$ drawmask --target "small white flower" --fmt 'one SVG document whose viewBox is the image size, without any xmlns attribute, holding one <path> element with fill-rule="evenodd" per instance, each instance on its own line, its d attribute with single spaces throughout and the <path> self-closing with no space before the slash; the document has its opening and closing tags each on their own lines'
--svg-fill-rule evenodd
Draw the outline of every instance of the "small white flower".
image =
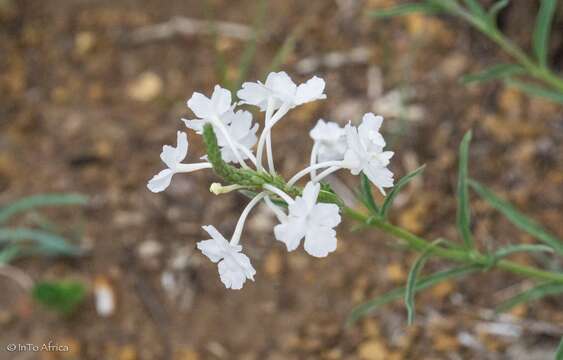
<svg viewBox="0 0 563 360">
<path fill-rule="evenodd" d="M 273 100 L 273 110 L 280 108 L 284 103 L 290 108 L 312 101 L 319 99 L 326 99 L 324 92 L 325 84 L 324 80 L 315 76 L 310 79 L 306 82 L 297 86 L 287 74 L 283 72 L 271 72 L 268 76 L 264 84 L 259 81 L 257 83 L 247 82 L 242 85 L 242 89 L 236 93 L 242 104 L 248 104 L 258 106 L 263 111 L 267 110 L 268 100 Z"/>
<path fill-rule="evenodd" d="M 289 214 L 282 222 L 274 227 L 274 232 L 276 239 L 285 243 L 287 247 L 288 251 L 293 251 L 299 246 L 301 239 L 305 238 L 304 245 L 304 249 L 311 255 L 317 257 L 324 257 L 336 250 L 337 244 L 336 233 L 333 228 L 340 224 L 341 219 L 338 206 L 334 204 L 317 203 L 317 199 L 320 191 L 320 184 L 309 182 L 304 188 L 302 196 L 295 199 L 295 201 L 289 204 Z"/>
<path fill-rule="evenodd" d="M 382 118 L 373 117 L 366 114 L 362 123 L 358 128 L 348 124 L 345 128 L 347 138 L 348 146 L 343 162 L 343 167 L 348 168 L 353 175 L 357 175 L 362 171 L 376 187 L 377 187 L 384 196 L 385 194 L 384 188 L 393 187 L 393 173 L 387 167 L 394 153 L 390 151 L 383 151 L 383 147 L 385 143 L 378 131 L 381 124 Z"/>
<path fill-rule="evenodd" d="M 318 147 L 317 151 L 319 161 L 342 160 L 346 151 L 347 147 L 346 133 L 336 122 L 326 122 L 321 118 L 310 132 L 310 137 L 314 140 Z"/>
<path fill-rule="evenodd" d="M 256 122 L 253 127 L 252 120 L 252 114 L 247 111 L 240 110 L 235 113 L 231 111 L 225 114 L 225 115 L 226 131 L 233 141 L 241 147 L 248 149 L 252 148 L 256 144 L 257 140 L 256 132 L 257 132 L 259 126 Z M 236 162 L 237 158 L 233 152 L 227 140 L 222 132 L 216 131 L 218 144 L 221 148 L 222 159 L 226 162 Z M 247 152 L 242 152 L 241 155 L 244 160 L 248 158 Z"/>
<path fill-rule="evenodd" d="M 191 120 L 194 127 L 202 127 L 205 120 L 210 121 L 215 121 L 222 118 L 223 115 L 232 109 L 231 104 L 231 92 L 228 90 L 216 85 L 211 98 L 209 98 L 202 94 L 197 92 L 194 92 L 191 98 L 187 101 L 187 105 L 193 112 L 197 116 L 199 120 Z"/>
<path fill-rule="evenodd" d="M 161 171 L 148 182 L 147 186 L 150 191 L 157 193 L 165 190 L 170 185 L 173 175 L 177 173 L 182 173 L 195 171 L 200 169 L 211 168 L 210 164 L 206 162 L 202 163 L 184 164 L 181 162 L 186 158 L 188 150 L 188 142 L 186 133 L 179 131 L 177 133 L 177 146 L 175 147 L 167 145 L 164 145 L 160 156 L 162 160 L 168 168 Z"/>
<path fill-rule="evenodd" d="M 254 281 L 255 270 L 252 266 L 249 259 L 246 255 L 241 253 L 243 246 L 230 244 L 214 226 L 210 225 L 201 227 L 211 236 L 211 239 L 197 242 L 197 248 L 214 263 L 218 263 L 218 269 L 221 280 L 226 288 L 237 289 L 241 289 L 247 278 Z"/>
</svg>

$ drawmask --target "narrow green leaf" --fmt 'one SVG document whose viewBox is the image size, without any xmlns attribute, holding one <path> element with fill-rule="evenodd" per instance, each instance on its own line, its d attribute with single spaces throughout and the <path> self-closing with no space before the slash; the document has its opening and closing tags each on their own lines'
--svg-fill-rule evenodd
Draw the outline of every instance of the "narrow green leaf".
<svg viewBox="0 0 563 360">
<path fill-rule="evenodd" d="M 563 360 L 563 338 L 562 336 L 559 344 L 556 350 L 555 356 L 555 360 Z"/>
<path fill-rule="evenodd" d="M 10 246 L 4 248 L 0 253 L 0 265 L 7 264 L 11 262 L 13 260 L 20 255 L 20 250 L 18 246 L 14 245 L 10 245 Z"/>
<path fill-rule="evenodd" d="M 555 295 L 563 293 L 563 284 L 559 283 L 550 282 L 546 283 L 540 284 L 513 297 L 505 301 L 498 306 L 496 310 L 498 312 L 505 312 L 518 305 L 524 303 L 526 303 L 540 299 L 546 296 Z"/>
<path fill-rule="evenodd" d="M 521 91 L 530 95 L 542 98 L 558 103 L 563 104 L 563 93 L 557 91 L 553 91 L 537 85 L 516 80 L 511 79 L 507 79 L 504 81 L 507 86 L 515 88 Z"/>
<path fill-rule="evenodd" d="M 515 75 L 525 73 L 525 69 L 518 65 L 514 64 L 497 64 L 477 73 L 471 74 L 466 75 L 461 78 L 461 82 L 466 85 L 468 84 L 485 82 L 498 79 L 506 78 Z"/>
<path fill-rule="evenodd" d="M 515 253 L 528 252 L 528 253 L 541 252 L 548 252 L 553 253 L 554 249 L 546 245 L 536 244 L 520 244 L 518 245 L 511 245 L 501 248 L 495 252 L 493 256 L 497 259 L 503 258 Z"/>
<path fill-rule="evenodd" d="M 414 298 L 416 290 L 415 288 L 416 286 L 418 276 L 425 263 L 431 254 L 434 249 L 438 244 L 441 240 L 436 240 L 422 253 L 413 265 L 409 272 L 407 280 L 405 295 L 405 304 L 407 309 L 408 325 L 412 325 L 414 323 L 415 313 L 415 307 Z"/>
<path fill-rule="evenodd" d="M 276 71 L 283 65 L 294 50 L 296 45 L 297 41 L 301 35 L 304 29 L 304 25 L 300 24 L 289 34 L 275 54 L 273 59 L 269 67 L 269 72 Z"/>
<path fill-rule="evenodd" d="M 559 254 L 563 254 L 563 241 L 548 232 L 540 225 L 530 218 L 520 212 L 509 203 L 496 195 L 489 189 L 476 181 L 471 179 L 469 182 L 470 186 L 477 192 L 479 196 L 486 200 L 491 206 L 503 214 L 512 224 L 551 247 Z"/>
<path fill-rule="evenodd" d="M 470 11 L 473 15 L 480 18 L 484 18 L 486 16 L 484 8 L 482 7 L 478 1 L 479 0 L 464 0 L 464 2 Z"/>
<path fill-rule="evenodd" d="M 549 39 L 551 30 L 551 26 L 557 4 L 557 0 L 541 0 L 541 4 L 536 19 L 535 27 L 533 35 L 533 50 L 539 62 L 542 67 L 547 67 L 547 58 L 549 47 Z"/>
<path fill-rule="evenodd" d="M 361 189 L 360 196 L 364 204 L 368 209 L 368 210 L 374 214 L 379 214 L 379 209 L 373 197 L 373 195 L 370 181 L 365 174 L 361 173 Z"/>
<path fill-rule="evenodd" d="M 395 198 L 404 187 L 413 179 L 424 171 L 426 165 L 423 165 L 401 178 L 385 198 L 380 213 L 383 218 L 386 218 L 389 211 L 393 203 Z"/>
<path fill-rule="evenodd" d="M 510 0 L 500 0 L 496 2 L 489 8 L 488 15 L 491 22 L 491 24 L 495 25 L 496 23 L 496 19 L 500 11 L 506 7 L 509 4 Z"/>
<path fill-rule="evenodd" d="M 407 288 L 401 287 L 390 291 L 383 295 L 360 305 L 353 309 L 347 319 L 347 324 L 351 325 L 365 315 L 390 302 L 403 297 Z M 479 270 L 479 266 L 471 265 L 469 266 L 464 266 L 443 271 L 421 278 L 417 283 L 415 287 L 415 291 L 419 291 L 428 288 L 448 279 L 458 278 Z"/>
<path fill-rule="evenodd" d="M 60 281 L 56 282 L 42 282 L 35 284 L 32 290 L 32 298 L 46 307 L 63 315 L 68 315 L 72 314 L 80 303 L 84 300 L 86 293 L 86 289 L 82 283 L 72 281 Z"/>
<path fill-rule="evenodd" d="M 442 8 L 436 5 L 424 3 L 408 3 L 385 9 L 376 10 L 369 12 L 369 16 L 378 19 L 389 18 L 399 16 L 403 16 L 408 14 L 417 13 L 421 13 L 429 15 L 438 13 L 442 11 Z"/>
<path fill-rule="evenodd" d="M 465 247 L 469 249 L 474 248 L 474 243 L 470 228 L 470 215 L 469 196 L 467 180 L 468 178 L 468 158 L 469 144 L 471 140 L 472 133 L 469 130 L 464 136 L 461 142 L 459 150 L 459 159 L 458 180 L 457 193 L 458 201 L 456 222 L 457 224 L 458 230 L 463 240 Z"/>
<path fill-rule="evenodd" d="M 23 198 L 15 202 L 0 209 L 0 223 L 3 223 L 16 214 L 32 209 L 40 207 L 51 206 L 76 205 L 83 205 L 87 203 L 87 197 L 76 194 L 45 194 L 41 195 L 36 195 Z"/>
<path fill-rule="evenodd" d="M 37 243 L 38 249 L 40 252 L 49 255 L 59 255 L 76 256 L 81 254 L 82 252 L 80 248 L 67 242 L 64 238 L 58 235 L 51 233 L 39 230 L 23 228 L 19 228 L 7 229 L 0 229 L 0 244 L 12 242 L 17 243 L 28 241 L 33 241 Z"/>
</svg>

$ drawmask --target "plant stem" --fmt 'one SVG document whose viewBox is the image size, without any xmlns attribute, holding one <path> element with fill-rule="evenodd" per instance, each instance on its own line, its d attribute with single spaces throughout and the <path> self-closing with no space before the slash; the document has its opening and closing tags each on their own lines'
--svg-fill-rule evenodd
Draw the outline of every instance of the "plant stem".
<svg viewBox="0 0 563 360">
<path fill-rule="evenodd" d="M 343 207 L 343 213 L 350 218 L 370 226 L 376 227 L 386 233 L 402 240 L 407 244 L 409 248 L 419 251 L 425 251 L 431 244 L 431 242 L 412 233 L 406 230 L 396 226 L 379 218 L 368 216 L 348 207 Z M 519 264 L 508 260 L 500 260 L 492 265 L 504 270 L 516 274 L 540 280 L 563 283 L 563 273 L 551 272 L 528 266 Z M 461 263 L 481 266 L 484 270 L 491 266 L 491 261 L 490 257 L 474 252 L 469 252 L 463 249 L 448 249 L 441 247 L 435 247 L 432 253 L 439 257 Z"/>
</svg>

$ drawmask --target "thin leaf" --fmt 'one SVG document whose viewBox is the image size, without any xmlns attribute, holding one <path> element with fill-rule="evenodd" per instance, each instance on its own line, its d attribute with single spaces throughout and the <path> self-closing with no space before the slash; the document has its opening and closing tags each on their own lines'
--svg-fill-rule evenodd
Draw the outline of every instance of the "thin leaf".
<svg viewBox="0 0 563 360">
<path fill-rule="evenodd" d="M 457 193 L 458 201 L 456 222 L 458 230 L 463 240 L 465 247 L 469 249 L 474 248 L 474 243 L 470 227 L 470 217 L 469 196 L 467 180 L 468 178 L 468 158 L 469 144 L 471 140 L 472 133 L 469 130 L 464 136 L 461 142 L 459 150 L 459 159 L 458 180 Z"/>
<path fill-rule="evenodd" d="M 551 247 L 559 254 L 563 254 L 563 242 L 553 235 L 549 233 L 540 225 L 530 218 L 520 212 L 509 203 L 496 195 L 488 188 L 474 180 L 469 180 L 470 186 L 484 199 L 494 208 L 503 214 L 512 224 Z"/>
<path fill-rule="evenodd" d="M 536 19 L 535 27 L 533 35 L 533 49 L 538 61 L 542 67 L 547 67 L 547 58 L 549 46 L 549 39 L 551 30 L 551 26 L 557 5 L 557 0 L 541 0 L 541 4 Z"/>
<path fill-rule="evenodd" d="M 36 242 L 39 250 L 48 255 L 59 255 L 76 256 L 81 254 L 82 252 L 80 248 L 67 242 L 64 238 L 58 235 L 51 233 L 39 230 L 23 228 L 16 228 L 12 229 L 0 229 L 0 244 L 8 242 L 24 242 L 30 240 Z"/>
<path fill-rule="evenodd" d="M 283 65 L 294 50 L 296 45 L 297 41 L 301 35 L 304 29 L 304 24 L 302 23 L 295 27 L 293 31 L 289 34 L 282 45 L 277 51 L 269 67 L 269 72 L 276 71 Z"/>
<path fill-rule="evenodd" d="M 503 9 L 509 4 L 510 0 L 499 0 L 491 6 L 488 12 L 488 15 L 492 25 L 496 24 L 496 19 L 501 10 Z"/>
<path fill-rule="evenodd" d="M 473 15 L 480 18 L 484 18 L 486 16 L 484 8 L 481 6 L 477 0 L 464 0 L 464 2 L 470 11 Z"/>
<path fill-rule="evenodd" d="M 403 297 L 407 288 L 402 287 L 390 291 L 383 295 L 360 305 L 354 308 L 351 312 L 347 320 L 347 324 L 351 325 L 365 315 L 390 302 Z M 469 266 L 464 266 L 439 272 L 422 278 L 418 281 L 415 287 L 415 291 L 419 291 L 435 285 L 447 279 L 458 278 L 479 270 L 479 266 L 471 265 Z"/>
<path fill-rule="evenodd" d="M 379 208 L 375 202 L 372 191 L 371 183 L 365 174 L 361 173 L 361 188 L 360 197 L 365 206 L 369 209 L 368 210 L 374 214 L 379 214 Z"/>
<path fill-rule="evenodd" d="M 513 297 L 505 301 L 498 306 L 496 310 L 498 312 L 505 312 L 518 305 L 524 303 L 526 303 L 540 299 L 546 296 L 555 295 L 563 293 L 563 284 L 559 283 L 550 282 L 546 283 L 540 284 Z"/>
<path fill-rule="evenodd" d="M 385 9 L 371 11 L 368 15 L 374 18 L 379 19 L 389 18 L 393 17 L 406 15 L 414 13 L 422 13 L 428 15 L 435 14 L 441 12 L 442 8 L 436 5 L 423 3 L 424 4 L 416 3 L 408 3 Z"/>
<path fill-rule="evenodd" d="M 563 93 L 557 91 L 553 91 L 537 85 L 511 79 L 506 79 L 505 83 L 507 86 L 515 88 L 521 91 L 530 95 L 542 98 L 558 103 L 563 104 Z"/>
<path fill-rule="evenodd" d="M 42 282 L 35 284 L 32 290 L 32 296 L 35 300 L 48 308 L 57 312 L 63 315 L 68 315 L 72 314 L 80 303 L 84 300 L 86 293 L 86 289 L 82 283 L 72 281 L 59 281 L 57 282 Z"/>
<path fill-rule="evenodd" d="M 3 223 L 16 214 L 32 209 L 40 207 L 51 206 L 76 205 L 82 205 L 86 204 L 88 199 L 85 196 L 76 194 L 44 194 L 42 195 L 36 195 L 23 198 L 1 209 L 0 210 L 0 223 Z"/>
<path fill-rule="evenodd" d="M 413 265 L 409 272 L 407 280 L 405 295 L 405 304 L 407 309 L 408 319 L 408 325 L 412 325 L 414 323 L 415 313 L 415 307 L 414 298 L 416 290 L 415 289 L 418 276 L 425 263 L 431 254 L 434 249 L 438 244 L 441 240 L 437 240 L 430 245 L 420 256 Z"/>
<path fill-rule="evenodd" d="M 548 252 L 553 253 L 554 249 L 546 245 L 536 244 L 521 244 L 517 245 L 512 245 L 501 248 L 495 252 L 493 256 L 497 259 L 503 258 L 515 253 L 528 252 L 526 253 L 543 252 Z"/>
<path fill-rule="evenodd" d="M 18 246 L 14 245 L 10 245 L 2 250 L 0 253 L 0 265 L 7 264 L 11 262 L 13 260 L 20 255 L 20 250 Z"/>
<path fill-rule="evenodd" d="M 408 174 L 400 179 L 385 198 L 383 204 L 381 208 L 381 217 L 386 218 L 395 198 L 404 187 L 413 179 L 424 171 L 426 165 L 423 165 Z"/>
<path fill-rule="evenodd" d="M 563 336 L 562 336 L 559 344 L 556 350 L 555 356 L 555 360 L 563 360 Z"/>
<path fill-rule="evenodd" d="M 506 78 L 515 75 L 525 73 L 525 69 L 518 65 L 514 64 L 497 64 L 477 73 L 466 75 L 461 78 L 461 82 L 466 85 L 468 84 L 484 82 L 499 79 Z"/>
</svg>

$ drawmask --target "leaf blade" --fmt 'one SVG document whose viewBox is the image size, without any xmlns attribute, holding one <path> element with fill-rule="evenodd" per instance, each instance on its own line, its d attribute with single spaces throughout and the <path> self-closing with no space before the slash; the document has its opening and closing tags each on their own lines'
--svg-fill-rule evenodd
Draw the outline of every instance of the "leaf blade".
<svg viewBox="0 0 563 360">
<path fill-rule="evenodd" d="M 82 254 L 82 250 L 78 247 L 69 243 L 61 236 L 51 233 L 39 230 L 24 228 L 19 228 L 7 229 L 0 229 L 0 244 L 3 243 L 10 242 L 19 243 L 26 240 L 30 240 L 35 241 L 38 245 L 38 250 L 49 255 L 56 255 L 77 256 Z"/>
<path fill-rule="evenodd" d="M 507 86 L 512 87 L 529 95 L 538 97 L 542 98 L 558 103 L 563 104 L 563 93 L 555 91 L 550 90 L 540 86 L 533 84 L 512 79 L 507 79 L 504 81 Z"/>
<path fill-rule="evenodd" d="M 529 302 L 537 300 L 542 298 L 546 296 L 555 295 L 563 293 L 563 284 L 559 283 L 550 282 L 537 285 L 523 292 L 514 296 L 498 305 L 495 311 L 499 313 L 505 312 L 516 306 L 520 304 Z"/>
<path fill-rule="evenodd" d="M 470 224 L 470 218 L 469 195 L 467 180 L 468 178 L 468 160 L 469 144 L 471 140 L 472 134 L 471 130 L 464 135 L 459 148 L 459 160 L 458 177 L 457 194 L 458 200 L 456 216 L 456 221 L 457 227 L 466 248 L 470 249 L 474 248 L 474 241 L 471 233 Z"/>
<path fill-rule="evenodd" d="M 78 194 L 43 194 L 39 195 L 35 195 L 23 198 L 8 205 L 0 209 L 0 224 L 3 223 L 13 216 L 20 213 L 34 208 L 50 206 L 84 205 L 87 203 L 88 199 L 86 196 Z"/>
<path fill-rule="evenodd" d="M 558 254 L 563 254 L 563 242 L 548 232 L 539 224 L 519 211 L 508 202 L 500 198 L 489 189 L 475 180 L 471 179 L 470 178 L 469 183 L 473 190 L 477 192 L 478 195 L 484 199 L 494 208 L 501 213 L 514 225 L 555 250 Z"/>
<path fill-rule="evenodd" d="M 538 61 L 543 68 L 547 67 L 547 59 L 551 26 L 555 12 L 557 3 L 557 0 L 541 0 L 541 2 L 537 17 L 533 34 L 533 49 Z"/>
<path fill-rule="evenodd" d="M 490 81 L 509 77 L 515 75 L 525 73 L 525 69 L 518 65 L 514 64 L 496 64 L 479 72 L 471 74 L 465 75 L 461 78 L 462 84 L 466 85 Z"/>
<path fill-rule="evenodd" d="M 515 253 L 528 252 L 528 253 L 535 252 L 548 252 L 552 253 L 554 252 L 553 248 L 546 245 L 536 244 L 519 244 L 517 245 L 510 245 L 497 250 L 494 254 L 495 259 L 498 259 L 506 257 Z"/>
<path fill-rule="evenodd" d="M 401 287 L 390 291 L 383 295 L 355 307 L 351 312 L 347 320 L 347 324 L 351 325 L 365 315 L 390 302 L 404 296 L 405 291 L 405 287 Z M 469 265 L 443 271 L 421 278 L 415 287 L 416 292 L 432 286 L 444 280 L 460 277 L 479 270 L 479 266 Z"/>
<path fill-rule="evenodd" d="M 371 183 L 365 174 L 362 172 L 360 181 L 361 183 L 360 194 L 362 201 L 368 210 L 374 214 L 378 214 L 380 210 L 375 201 L 373 197 L 373 191 L 372 193 Z"/>
<path fill-rule="evenodd" d="M 400 191 L 413 179 L 424 171 L 426 165 L 423 165 L 401 178 L 385 198 L 380 211 L 381 217 L 386 218 L 391 207 L 392 207 L 394 200 Z"/>
</svg>

